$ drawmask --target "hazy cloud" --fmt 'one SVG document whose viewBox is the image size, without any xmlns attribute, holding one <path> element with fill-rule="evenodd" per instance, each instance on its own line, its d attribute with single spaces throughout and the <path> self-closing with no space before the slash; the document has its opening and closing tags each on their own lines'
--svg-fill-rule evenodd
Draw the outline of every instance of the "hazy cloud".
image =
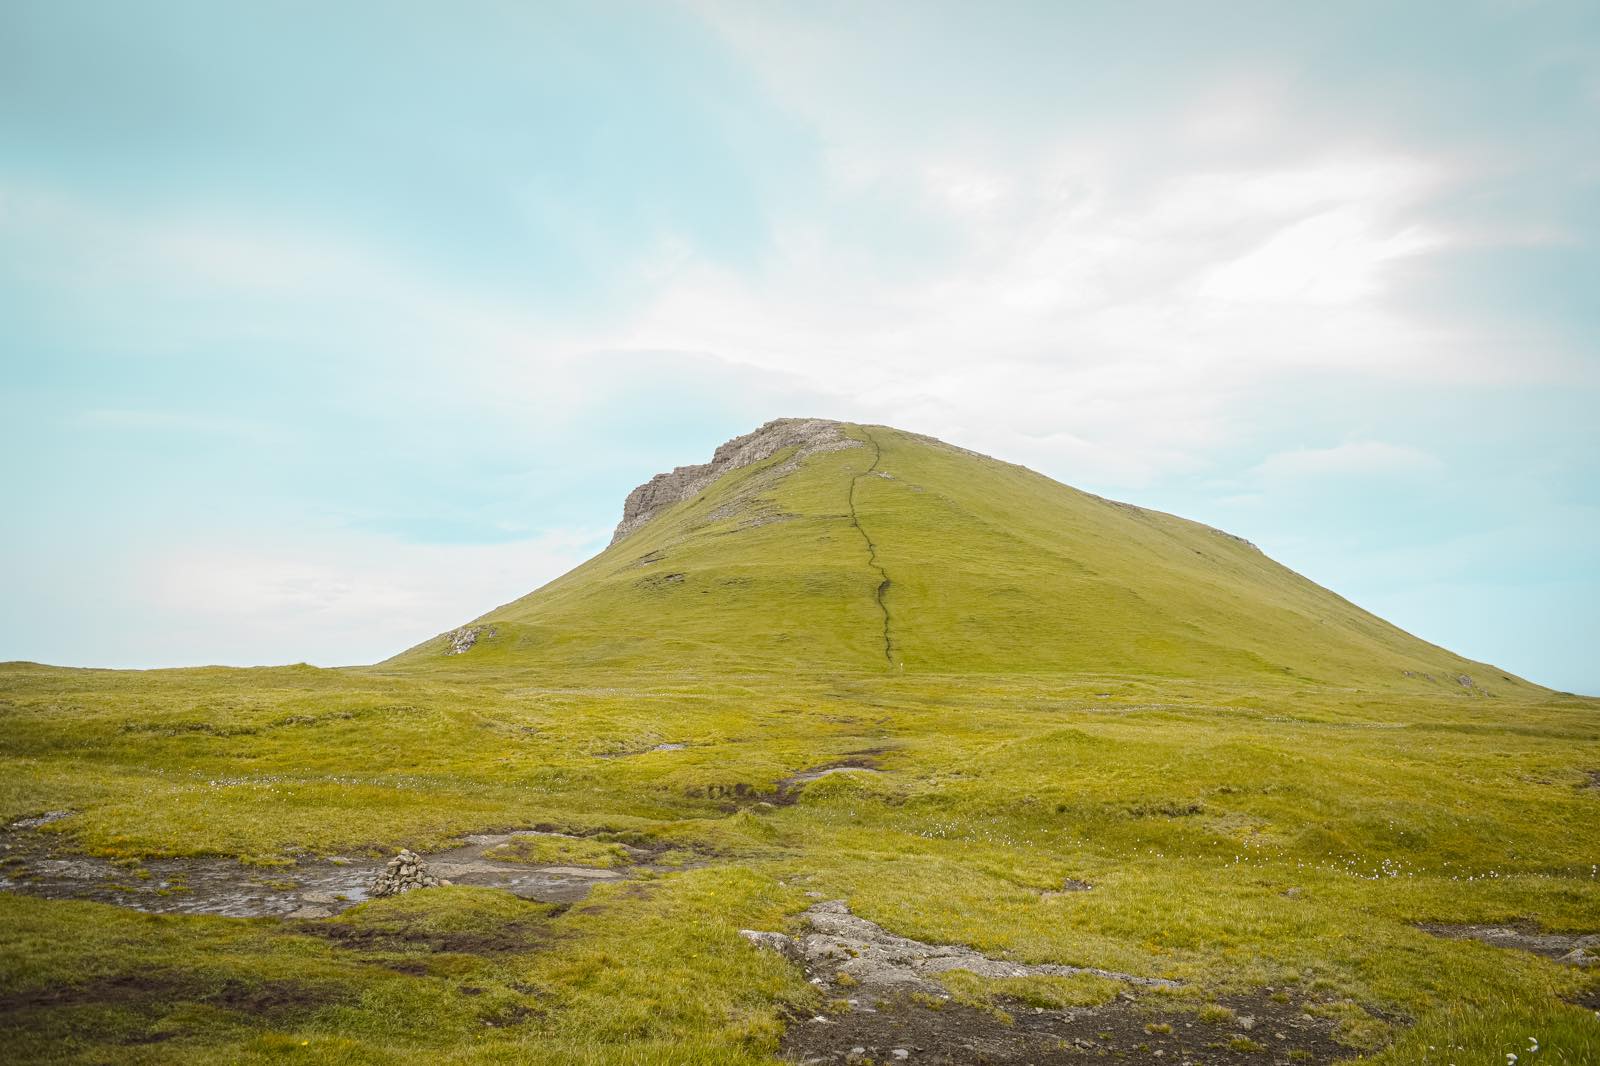
<svg viewBox="0 0 1600 1066">
<path fill-rule="evenodd" d="M 1537 532 L 1596 507 L 1600 353 L 1591 279 L 1600 268 L 1600 156 L 1593 139 L 1600 17 L 1586 4 L 1235 5 L 1198 15 L 1191 5 L 739 4 L 540 9 L 471 2 L 449 15 L 355 4 L 324 14 L 314 35 L 289 11 L 153 4 L 100 14 L 107 32 L 86 36 L 68 8 L 29 0 L 0 10 L 0 31 L 28 60 L 0 68 L 0 326 L 9 484 L 21 502 L 0 543 L 19 571 L 0 654 L 94 663 L 376 658 L 530 588 L 600 542 L 632 485 L 772 416 L 812 414 L 899 424 L 1032 466 L 1064 481 L 1218 523 L 1427 637 L 1493 659 L 1508 636 L 1493 602 L 1475 616 L 1436 587 L 1498 589 L 1524 616 L 1507 665 L 1570 685 L 1600 686 L 1593 667 L 1543 635 L 1583 623 L 1594 553 Z M 1459 543 L 1499 545 L 1471 578 L 1445 567 Z"/>
</svg>

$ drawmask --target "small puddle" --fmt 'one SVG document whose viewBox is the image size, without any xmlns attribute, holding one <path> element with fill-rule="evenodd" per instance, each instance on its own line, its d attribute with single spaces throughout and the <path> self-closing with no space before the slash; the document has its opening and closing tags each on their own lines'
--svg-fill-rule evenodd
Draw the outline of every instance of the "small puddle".
<svg viewBox="0 0 1600 1066">
<path fill-rule="evenodd" d="M 100 859 L 69 854 L 50 835 L 14 828 L 0 831 L 0 889 L 48 898 L 93 900 L 152 913 L 207 914 L 236 917 L 326 918 L 368 898 L 368 886 L 389 859 L 330 857 L 279 868 L 252 868 L 224 858 L 151 859 L 131 870 Z M 527 831 L 469 836 L 458 848 L 423 855 L 435 874 L 456 884 L 503 889 L 528 900 L 558 903 L 581 901 L 597 883 L 625 878 L 647 867 L 643 862 L 616 870 L 565 865 L 532 866 L 493 860 L 484 853 L 523 836 L 548 835 Z"/>
</svg>

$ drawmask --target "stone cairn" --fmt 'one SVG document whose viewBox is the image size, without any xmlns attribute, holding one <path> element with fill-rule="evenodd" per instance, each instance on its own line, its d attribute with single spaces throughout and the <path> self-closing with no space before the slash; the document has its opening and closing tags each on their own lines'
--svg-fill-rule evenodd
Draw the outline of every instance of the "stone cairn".
<svg viewBox="0 0 1600 1066">
<path fill-rule="evenodd" d="M 370 886 L 369 893 L 374 898 L 396 895 L 415 889 L 445 886 L 452 883 L 435 876 L 424 859 L 409 849 L 404 849 L 387 864 L 375 877 Z"/>
</svg>

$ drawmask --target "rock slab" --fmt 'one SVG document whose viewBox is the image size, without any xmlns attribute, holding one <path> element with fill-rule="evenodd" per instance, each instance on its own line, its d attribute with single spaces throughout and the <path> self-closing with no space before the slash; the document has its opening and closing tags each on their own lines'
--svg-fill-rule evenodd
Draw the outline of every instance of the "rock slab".
<svg viewBox="0 0 1600 1066">
<path fill-rule="evenodd" d="M 929 944 L 889 933 L 874 923 L 852 914 L 842 899 L 815 904 L 803 914 L 813 932 L 797 938 L 770 931 L 741 930 L 741 935 L 759 947 L 776 951 L 814 973 L 847 974 L 852 980 L 862 1001 L 876 1000 L 893 991 L 941 991 L 940 986 L 930 979 L 933 975 L 960 969 L 988 978 L 1090 974 L 1144 987 L 1175 987 L 1176 982 L 1086 967 L 1049 964 L 1025 964 L 989 957 L 968 946 Z"/>
</svg>

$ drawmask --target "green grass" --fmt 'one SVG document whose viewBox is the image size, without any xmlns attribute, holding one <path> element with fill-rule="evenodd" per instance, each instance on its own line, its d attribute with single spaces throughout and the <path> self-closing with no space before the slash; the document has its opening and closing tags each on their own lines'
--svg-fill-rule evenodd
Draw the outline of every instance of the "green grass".
<svg viewBox="0 0 1600 1066">
<path fill-rule="evenodd" d="M 408 1060 L 449 1047 L 531 1048 L 554 1059 L 582 1045 L 593 1061 L 644 1061 L 682 1043 L 763 1062 L 775 1046 L 781 1006 L 811 994 L 794 972 L 736 938 L 738 927 L 782 928 L 816 890 L 903 935 L 1057 962 L 1179 978 L 1194 1001 L 1270 985 L 1415 1021 L 1379 1034 L 1399 1063 L 1426 1041 L 1497 1051 L 1510 1029 L 1525 1028 L 1552 1049 L 1593 1047 L 1592 1019 L 1562 1002 L 1594 979 L 1528 955 L 1432 938 L 1415 922 L 1531 920 L 1556 931 L 1600 929 L 1600 893 L 1587 834 L 1600 808 L 1581 771 L 1600 763 L 1600 724 L 1589 700 L 1349 693 L 1280 681 L 1276 687 L 1060 677 L 725 677 L 717 685 L 666 676 L 584 690 L 572 681 L 500 669 L 470 683 L 305 670 L 110 674 L 8 667 L 4 675 L 3 818 L 67 808 L 78 813 L 49 827 L 87 851 L 123 858 L 210 852 L 287 862 L 310 854 L 439 846 L 464 833 L 512 825 L 555 825 L 599 834 L 532 857 L 532 861 L 603 861 L 619 841 L 675 850 L 692 869 L 596 891 L 593 905 L 550 919 L 507 897 L 501 914 L 464 889 L 412 895 L 341 918 L 382 928 L 402 903 L 420 919 L 533 929 L 519 949 L 487 960 L 431 947 L 451 940 L 419 929 L 357 946 L 298 933 L 278 923 L 136 916 L 104 907 L 2 896 L 7 995 L 174 967 L 190 975 L 133 1005 L 84 999 L 6 1015 L 32 1057 L 97 1062 L 110 1055 L 270 1057 L 278 1039 L 310 1039 L 320 1061 Z M 725 808 L 707 786 L 769 791 L 786 775 L 868 748 L 882 749 L 879 775 L 836 775 L 811 783 L 793 806 Z M 249 1011 L 229 988 L 288 984 L 347 989 L 328 1006 Z M 430 1025 L 391 1004 L 412 995 L 448 1011 L 498 1004 L 505 1025 Z M 594 735 L 649 748 L 666 721 L 690 748 L 615 758 L 590 754 Z M 374 966 L 395 953 L 415 955 L 425 974 Z M 1092 882 L 1093 891 L 1051 894 L 1067 877 Z M 1035 1003 L 1042 990 L 985 991 Z M 283 723 L 313 707 L 328 711 L 314 723 Z"/>
<path fill-rule="evenodd" d="M 1173 1000 L 1199 1011 L 1222 996 L 1274 986 L 1336 1018 L 1352 1052 L 1381 1063 L 1501 1061 L 1536 1036 L 1542 1062 L 1600 1061 L 1600 1019 L 1566 1003 L 1600 979 L 1532 956 L 1424 935 L 1415 923 L 1530 921 L 1559 932 L 1600 930 L 1599 790 L 1584 787 L 1600 762 L 1600 702 L 1552 693 L 1409 638 L 1212 530 L 1050 486 L 1035 475 L 873 427 L 888 478 L 860 478 L 856 514 L 890 576 L 891 660 L 885 661 L 875 582 L 844 491 L 875 457 L 868 447 L 821 454 L 780 483 L 743 470 L 537 594 L 486 616 L 500 633 L 458 658 L 431 642 L 376 668 L 115 672 L 0 665 L 0 820 L 64 809 L 75 813 L 47 827 L 76 849 L 117 859 L 218 853 L 258 864 L 446 845 L 470 833 L 538 825 L 584 836 L 519 838 L 520 861 L 602 864 L 639 845 L 678 871 L 605 886 L 566 912 L 481 889 L 449 888 L 374 902 L 322 923 L 164 917 L 0 892 L 0 1019 L 12 1058 L 64 1062 L 772 1062 L 786 1009 L 826 1009 L 797 970 L 739 938 L 739 928 L 791 928 L 817 891 L 902 936 L 1183 981 Z M 951 975 L 961 997 L 989 1008 L 1093 1002 L 1107 990 L 1092 981 L 979 982 Z M 882 772 L 817 779 L 791 804 L 774 803 L 784 778 L 869 752 Z M 749 528 L 712 513 L 745 494 L 746 504 L 799 517 Z M 1055 893 L 1068 877 L 1092 883 L 1091 892 Z"/>
<path fill-rule="evenodd" d="M 1055 1009 L 1103 1005 L 1114 999 L 1125 987 L 1121 982 L 1092 975 L 1048 976 L 984 979 L 964 970 L 953 970 L 940 975 L 940 980 L 955 1002 L 987 1010 L 998 1010 L 997 1003 L 1009 1001 L 1028 1007 Z"/>
<path fill-rule="evenodd" d="M 631 860 L 626 849 L 618 844 L 592 840 L 539 835 L 520 837 L 484 852 L 485 857 L 498 861 L 522 863 L 533 865 L 576 865 L 601 868 L 623 866 Z"/>
</svg>

